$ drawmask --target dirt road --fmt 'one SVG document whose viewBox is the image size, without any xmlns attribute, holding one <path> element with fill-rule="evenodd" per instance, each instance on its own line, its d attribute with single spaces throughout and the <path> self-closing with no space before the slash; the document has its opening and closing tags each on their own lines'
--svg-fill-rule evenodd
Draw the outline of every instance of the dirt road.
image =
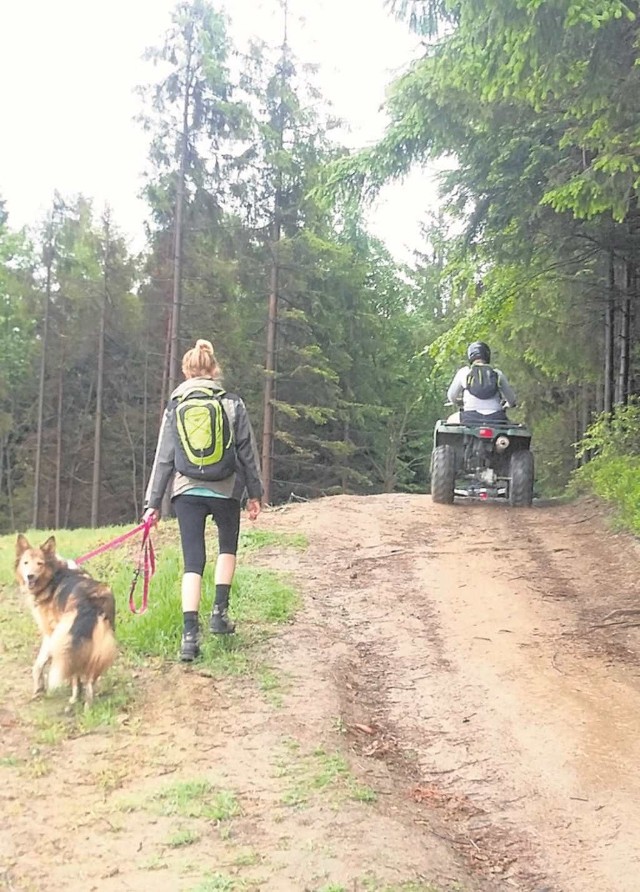
<svg viewBox="0 0 640 892">
<path fill-rule="evenodd" d="M 342 680 L 343 712 L 351 729 L 356 723 L 376 729 L 373 737 L 391 743 L 391 763 L 398 762 L 415 798 L 445 816 L 457 848 L 498 878 L 501 874 L 522 889 L 555 889 L 565 892 L 636 892 L 640 887 L 640 686 L 637 653 L 640 629 L 591 629 L 612 610 L 637 605 L 640 553 L 633 539 L 611 533 L 592 504 L 514 511 L 502 505 L 461 504 L 434 507 L 429 498 L 397 496 L 332 500 L 292 511 L 297 526 L 312 531 L 307 587 L 316 565 L 313 613 L 328 639 L 338 643 L 335 677 Z M 366 733 L 356 731 L 350 736 L 362 753 L 372 746 Z"/>
<path fill-rule="evenodd" d="M 632 892 L 640 891 L 640 726 L 639 629 L 620 626 L 597 628 L 612 610 L 637 606 L 640 552 L 633 538 L 611 532 L 599 508 L 589 503 L 515 511 L 503 505 L 434 506 L 428 496 L 388 495 L 369 497 L 336 497 L 264 513 L 258 523 L 266 529 L 305 532 L 310 542 L 305 552 L 269 550 L 252 559 L 260 565 L 291 571 L 304 601 L 295 621 L 270 641 L 267 659 L 273 677 L 281 680 L 274 696 L 255 680 L 212 680 L 179 666 L 136 673 L 137 705 L 116 733 L 68 739 L 47 751 L 48 771 L 38 778 L 19 761 L 27 726 L 18 720 L 29 679 L 10 685 L 3 709 L 2 811 L 10 818 L 0 832 L 0 887 L 23 890 L 218 890 L 253 889 L 320 892 L 519 889 L 528 892 Z M 198 815 L 177 823 L 192 836 L 188 847 L 175 844 L 176 819 L 142 808 L 168 778 L 206 777 L 234 791 L 239 808 L 222 833 L 220 820 L 197 826 Z M 61 790 L 75 791 L 65 802 Z"/>
</svg>

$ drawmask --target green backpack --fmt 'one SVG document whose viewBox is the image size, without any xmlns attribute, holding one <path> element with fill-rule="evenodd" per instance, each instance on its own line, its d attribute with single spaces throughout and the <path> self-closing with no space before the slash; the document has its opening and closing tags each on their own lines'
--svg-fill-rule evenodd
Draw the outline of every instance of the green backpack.
<svg viewBox="0 0 640 892">
<path fill-rule="evenodd" d="M 205 481 L 218 481 L 230 477 L 236 470 L 236 455 L 232 425 L 222 403 L 225 391 L 214 387 L 208 388 L 200 385 L 174 398 L 173 424 L 175 449 L 174 464 L 177 471 L 188 477 Z"/>
</svg>

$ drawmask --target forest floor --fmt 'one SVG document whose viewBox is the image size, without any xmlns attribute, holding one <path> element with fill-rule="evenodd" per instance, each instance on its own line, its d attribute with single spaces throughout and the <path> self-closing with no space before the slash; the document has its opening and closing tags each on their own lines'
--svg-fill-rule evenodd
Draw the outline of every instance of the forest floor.
<svg viewBox="0 0 640 892">
<path fill-rule="evenodd" d="M 591 501 L 515 511 L 502 504 L 433 505 L 429 496 L 333 497 L 264 512 L 256 524 L 266 530 L 305 533 L 310 545 L 303 551 L 269 548 L 251 556 L 252 564 L 288 572 L 301 594 L 301 609 L 263 645 L 261 672 L 250 676 L 210 678 L 197 667 L 174 663 L 127 670 L 134 694 L 113 727 L 69 737 L 35 721 L 30 704 L 30 667 L 4 647 L 0 715 L 0 889 L 76 892 L 263 890 L 302 892 L 473 892 L 516 889 L 525 892 L 638 892 L 640 883 L 640 628 L 604 619 L 613 610 L 639 607 L 640 546 L 631 536 L 613 531 L 603 510 Z"/>
</svg>

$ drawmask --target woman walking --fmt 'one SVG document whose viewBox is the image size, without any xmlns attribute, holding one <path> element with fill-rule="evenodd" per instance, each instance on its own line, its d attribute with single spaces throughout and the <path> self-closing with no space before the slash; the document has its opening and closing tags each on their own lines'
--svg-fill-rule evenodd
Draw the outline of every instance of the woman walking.
<svg viewBox="0 0 640 892">
<path fill-rule="evenodd" d="M 236 628 L 228 614 L 229 598 L 236 566 L 236 557 L 239 533 L 241 500 L 245 487 L 248 497 L 247 507 L 249 519 L 255 520 L 260 512 L 263 490 L 255 439 L 245 405 L 239 396 L 225 392 L 221 385 L 222 372 L 216 360 L 212 344 L 206 340 L 197 340 L 195 346 L 186 352 L 181 363 L 185 379 L 173 392 L 164 413 L 145 499 L 144 519 L 159 519 L 162 500 L 169 481 L 173 477 L 171 498 L 179 526 L 184 565 L 181 590 L 184 623 L 180 655 L 183 661 L 192 661 L 200 654 L 199 609 L 202 592 L 202 578 L 206 562 L 205 527 L 208 516 L 212 517 L 217 527 L 219 547 L 215 570 L 215 597 L 209 628 L 214 634 L 231 634 Z"/>
</svg>

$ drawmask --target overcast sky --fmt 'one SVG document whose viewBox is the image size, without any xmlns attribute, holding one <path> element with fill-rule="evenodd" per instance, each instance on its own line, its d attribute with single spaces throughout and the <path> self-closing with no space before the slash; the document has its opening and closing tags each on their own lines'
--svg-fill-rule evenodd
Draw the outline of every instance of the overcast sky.
<svg viewBox="0 0 640 892">
<path fill-rule="evenodd" d="M 6 200 L 12 226 L 31 224 L 46 213 L 55 189 L 66 195 L 80 192 L 94 199 L 98 213 L 108 201 L 120 228 L 130 236 L 133 247 L 141 247 L 145 206 L 138 196 L 146 163 L 147 136 L 133 119 L 142 108 L 133 88 L 153 78 L 153 67 L 140 59 L 146 47 L 159 44 L 175 2 L 164 0 L 5 0 L 0 11 L 0 83 L 2 131 L 0 142 L 0 196 Z M 290 42 L 299 61 L 319 64 L 318 85 L 338 116 L 349 122 L 350 133 L 343 136 L 353 148 L 370 144 L 383 132 L 385 120 L 380 109 L 388 82 L 409 62 L 415 51 L 415 40 L 383 10 L 383 0 L 291 0 Z M 433 182 L 423 173 L 415 173 L 405 184 L 388 187 L 369 216 L 371 227 L 400 259 L 407 259 L 409 250 L 419 245 L 418 226 L 434 196 Z M 277 44 L 281 33 L 281 14 L 277 0 L 226 0 L 234 37 L 239 42 L 252 34 Z"/>
</svg>

